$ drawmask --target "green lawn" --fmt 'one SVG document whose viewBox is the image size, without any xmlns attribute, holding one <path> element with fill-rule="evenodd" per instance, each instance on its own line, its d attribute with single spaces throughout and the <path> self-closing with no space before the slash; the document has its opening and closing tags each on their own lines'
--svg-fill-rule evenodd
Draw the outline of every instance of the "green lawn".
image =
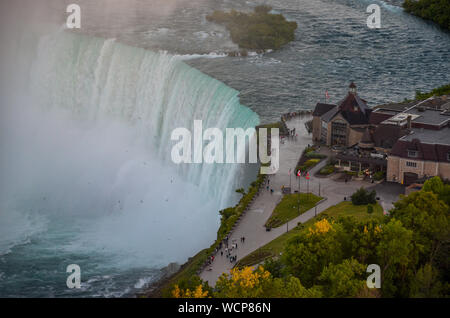
<svg viewBox="0 0 450 318">
<path fill-rule="evenodd" d="M 375 211 L 371 214 L 367 213 L 367 205 L 355 206 L 349 201 L 344 201 L 329 208 L 321 213 L 321 216 L 325 214 L 330 217 L 337 218 L 341 216 L 352 216 L 359 221 L 362 221 L 370 219 L 379 217 L 383 217 L 383 209 L 379 204 L 373 205 Z M 310 220 L 303 225 L 310 225 L 315 221 Z"/>
<path fill-rule="evenodd" d="M 266 223 L 265 226 L 274 228 L 280 226 L 293 219 L 312 208 L 319 202 L 322 198 L 315 195 L 311 193 L 300 193 L 300 209 L 298 209 L 298 193 L 293 194 L 288 194 L 284 196 L 279 204 L 275 208 L 271 216 Z"/>
<path fill-rule="evenodd" d="M 367 205 L 359 206 L 354 206 L 350 201 L 344 201 L 329 208 L 318 215 L 318 217 L 313 218 L 303 224 L 302 227 L 297 226 L 288 232 L 282 235 L 248 255 L 239 261 L 238 266 L 248 266 L 260 263 L 266 259 L 272 257 L 279 256 L 284 249 L 287 241 L 301 232 L 303 227 L 307 228 L 314 224 L 319 216 L 323 216 L 325 214 L 329 217 L 337 218 L 341 216 L 352 216 L 361 221 L 373 218 L 383 218 L 383 212 L 382 207 L 378 204 L 374 205 L 374 210 L 372 214 L 367 214 Z"/>
</svg>

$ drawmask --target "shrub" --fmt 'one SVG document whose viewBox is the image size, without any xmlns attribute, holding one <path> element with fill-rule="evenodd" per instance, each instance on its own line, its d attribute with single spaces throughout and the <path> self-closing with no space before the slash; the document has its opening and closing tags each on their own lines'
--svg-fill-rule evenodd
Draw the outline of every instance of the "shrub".
<svg viewBox="0 0 450 318">
<path fill-rule="evenodd" d="M 311 152 L 306 152 L 305 156 L 309 159 L 322 159 L 326 158 L 326 155 L 317 153 L 313 151 L 309 151 Z"/>
<path fill-rule="evenodd" d="M 383 179 L 385 175 L 386 174 L 382 171 L 379 171 L 375 173 L 374 174 L 373 176 L 374 180 L 378 181 Z"/>
<path fill-rule="evenodd" d="M 376 204 L 376 193 L 374 190 L 370 191 L 370 192 L 365 189 L 362 187 L 354 193 L 351 197 L 352 203 L 355 205 L 359 205 Z"/>
<path fill-rule="evenodd" d="M 372 204 L 368 204 L 367 207 L 367 212 L 368 214 L 372 214 L 374 210 L 373 206 Z"/>
<path fill-rule="evenodd" d="M 320 162 L 320 159 L 310 159 L 305 162 L 305 166 L 308 168 L 315 166 L 316 164 Z"/>
<path fill-rule="evenodd" d="M 319 171 L 319 174 L 324 175 L 328 175 L 334 172 L 334 166 L 332 165 L 328 165 L 326 166 Z"/>
</svg>

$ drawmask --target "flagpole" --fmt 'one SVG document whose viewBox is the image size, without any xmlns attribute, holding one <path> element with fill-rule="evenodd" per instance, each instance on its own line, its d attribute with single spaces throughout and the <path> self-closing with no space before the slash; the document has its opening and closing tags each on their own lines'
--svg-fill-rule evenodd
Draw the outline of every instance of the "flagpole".
<svg viewBox="0 0 450 318">
<path fill-rule="evenodd" d="M 289 189 L 290 193 L 292 191 L 291 184 L 291 171 L 290 173 L 291 169 L 289 172 L 290 180 L 290 191 Z"/>
</svg>

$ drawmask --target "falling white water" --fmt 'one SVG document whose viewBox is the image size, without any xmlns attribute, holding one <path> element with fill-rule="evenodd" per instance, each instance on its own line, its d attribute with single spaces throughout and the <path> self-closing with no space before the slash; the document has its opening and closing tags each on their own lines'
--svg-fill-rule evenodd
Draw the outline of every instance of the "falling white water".
<svg viewBox="0 0 450 318">
<path fill-rule="evenodd" d="M 0 265 L 5 288 L 12 285 L 12 276 L 21 277 L 25 289 L 34 284 L 25 280 L 29 272 L 41 276 L 43 295 L 48 293 L 44 284 L 53 284 L 55 279 L 47 272 L 56 265 L 59 270 L 72 263 L 80 263 L 92 282 L 97 281 L 112 269 L 157 268 L 174 261 L 182 262 L 199 250 L 208 246 L 215 238 L 219 219 L 218 211 L 236 200 L 234 189 L 243 185 L 246 170 L 241 164 L 202 164 L 177 166 L 170 161 L 170 152 L 175 142 L 170 140 L 172 129 L 184 126 L 192 131 L 194 119 L 202 119 L 204 128 L 252 127 L 260 123 L 257 115 L 239 103 L 238 92 L 218 81 L 186 65 L 178 58 L 165 53 L 155 53 L 117 43 L 114 39 L 106 40 L 59 31 L 41 38 L 29 50 L 28 79 L 21 91 L 10 100 L 1 119 L 0 154 L 0 208 L 0 254 L 7 256 Z M 28 262 L 19 266 L 24 272 L 13 271 L 18 262 Z M 14 253 L 30 257 L 18 260 Z M 32 262 L 40 262 L 42 267 L 33 267 Z M 65 284 L 63 272 L 60 283 Z"/>
</svg>

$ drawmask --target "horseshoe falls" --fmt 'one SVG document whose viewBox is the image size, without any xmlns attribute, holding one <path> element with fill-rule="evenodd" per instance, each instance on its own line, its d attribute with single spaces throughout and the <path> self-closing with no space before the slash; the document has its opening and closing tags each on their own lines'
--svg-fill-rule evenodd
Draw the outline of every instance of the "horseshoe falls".
<svg viewBox="0 0 450 318">
<path fill-rule="evenodd" d="M 109 40 L 60 31 L 26 42 L 27 48 L 19 45 L 17 54 L 24 76 L 2 108 L 0 143 L 0 296 L 56 297 L 79 296 L 130 296 L 147 283 L 158 278 L 161 268 L 172 262 L 182 263 L 214 240 L 219 223 L 219 210 L 237 202 L 235 189 L 247 185 L 257 172 L 254 166 L 234 164 L 173 164 L 170 155 L 175 142 L 170 139 L 172 130 L 181 126 L 193 131 L 194 120 L 203 119 L 203 128 L 253 127 L 259 123 L 259 116 L 240 103 L 237 91 L 185 64 L 176 57 L 163 52 L 157 53 L 121 44 L 113 39 Z M 81 269 L 81 289 L 68 289 L 66 267 L 76 263 Z"/>
</svg>

